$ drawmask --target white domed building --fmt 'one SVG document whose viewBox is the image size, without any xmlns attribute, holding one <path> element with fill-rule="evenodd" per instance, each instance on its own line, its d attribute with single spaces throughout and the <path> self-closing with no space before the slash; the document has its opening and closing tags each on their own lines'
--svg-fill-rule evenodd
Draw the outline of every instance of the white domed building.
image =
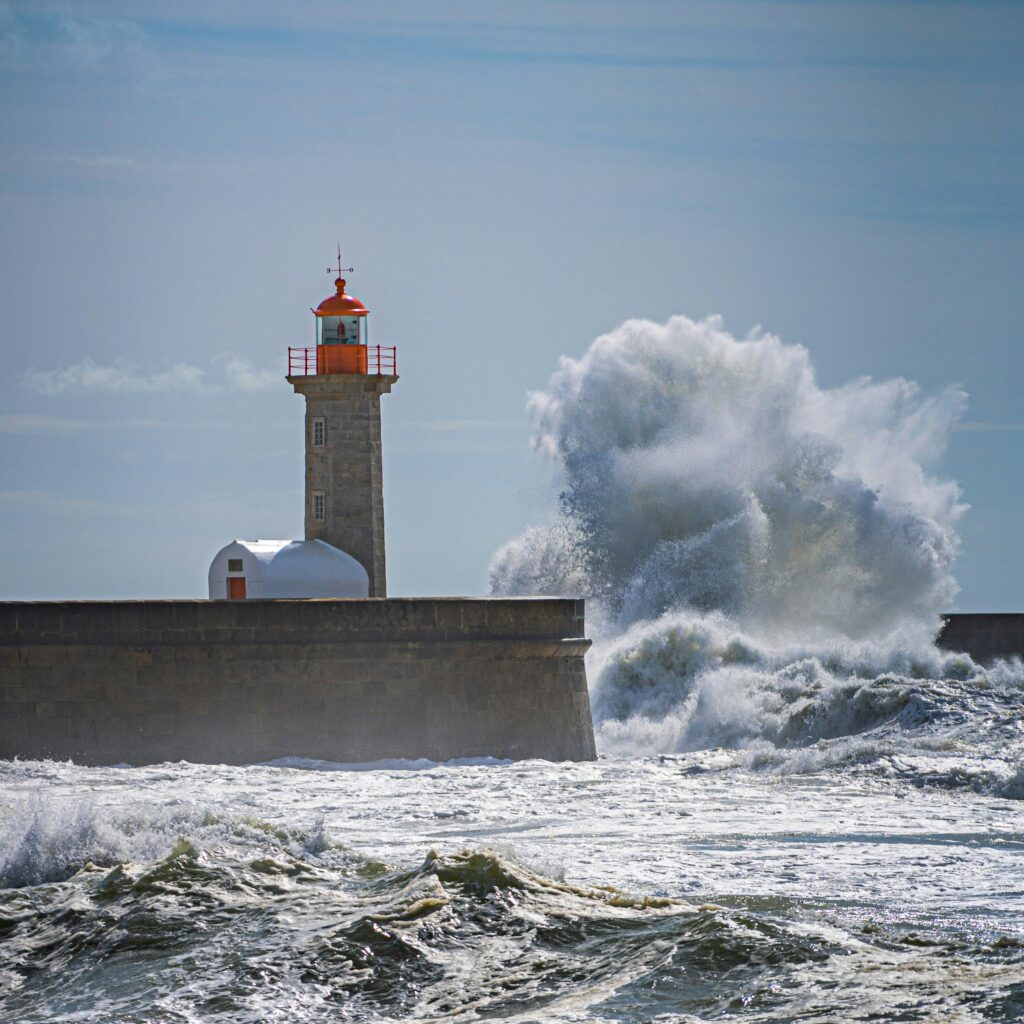
<svg viewBox="0 0 1024 1024">
<path fill-rule="evenodd" d="M 333 598 L 367 598 L 369 593 L 369 577 L 363 566 L 351 556 L 321 540 L 235 540 L 220 550 L 210 566 L 208 578 L 210 599 Z"/>
</svg>

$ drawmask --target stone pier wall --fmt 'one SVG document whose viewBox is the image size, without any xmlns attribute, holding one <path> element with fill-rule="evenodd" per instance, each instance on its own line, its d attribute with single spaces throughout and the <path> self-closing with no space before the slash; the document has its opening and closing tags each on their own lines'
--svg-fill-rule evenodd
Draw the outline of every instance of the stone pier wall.
<svg viewBox="0 0 1024 1024">
<path fill-rule="evenodd" d="M 590 642 L 584 638 L 583 602 L 569 599 L 374 599 L 369 600 L 64 602 L 0 604 L 0 757 L 57 758 L 95 764 L 144 764 L 169 760 L 242 764 L 293 756 L 346 762 L 396 758 L 446 759 L 481 756 L 567 760 L 594 759 L 595 748 L 583 658 Z"/>
</svg>

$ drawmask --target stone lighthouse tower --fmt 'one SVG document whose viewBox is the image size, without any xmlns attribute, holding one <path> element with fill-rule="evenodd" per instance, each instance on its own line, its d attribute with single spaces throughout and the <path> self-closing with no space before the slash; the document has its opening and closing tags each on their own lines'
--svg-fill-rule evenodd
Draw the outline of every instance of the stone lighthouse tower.
<svg viewBox="0 0 1024 1024">
<path fill-rule="evenodd" d="M 316 347 L 289 349 L 289 384 L 306 399 L 305 432 L 305 540 L 322 540 L 355 558 L 368 573 L 370 597 L 386 597 L 386 577 L 381 438 L 380 399 L 398 379 L 395 348 L 368 344 L 368 309 L 347 291 L 343 271 L 339 252 L 335 292 L 315 308 Z"/>
</svg>

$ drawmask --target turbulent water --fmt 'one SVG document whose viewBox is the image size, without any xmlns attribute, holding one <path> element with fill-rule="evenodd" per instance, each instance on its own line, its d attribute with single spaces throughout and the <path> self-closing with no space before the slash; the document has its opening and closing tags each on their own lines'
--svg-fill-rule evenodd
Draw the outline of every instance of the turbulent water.
<svg viewBox="0 0 1024 1024">
<path fill-rule="evenodd" d="M 477 1021 L 1024 1021 L 1024 668 L 1019 661 L 984 667 L 933 645 L 940 610 L 952 599 L 961 493 L 932 469 L 965 399 L 955 391 L 924 397 L 911 383 L 859 381 L 834 391 L 818 387 L 806 351 L 760 333 L 738 341 L 717 322 L 676 318 L 663 325 L 634 321 L 597 340 L 580 360 L 563 359 L 547 391 L 532 396 L 538 450 L 558 467 L 561 494 L 545 518 L 496 553 L 491 569 L 495 593 L 585 593 L 595 645 L 588 665 L 601 759 L 593 764 L 408 762 L 351 767 L 294 760 L 243 768 L 181 764 L 97 769 L 47 762 L 0 762 L 0 1022 Z"/>
</svg>

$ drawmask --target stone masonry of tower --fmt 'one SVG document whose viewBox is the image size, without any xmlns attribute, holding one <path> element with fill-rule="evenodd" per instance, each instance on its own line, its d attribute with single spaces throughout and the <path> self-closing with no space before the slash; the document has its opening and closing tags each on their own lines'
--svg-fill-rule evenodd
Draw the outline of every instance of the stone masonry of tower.
<svg viewBox="0 0 1024 1024">
<path fill-rule="evenodd" d="M 380 396 L 390 392 L 397 375 L 322 374 L 287 378 L 296 392 L 306 398 L 305 437 L 305 539 L 320 539 L 348 553 L 362 564 L 369 576 L 369 597 L 386 597 L 386 573 L 381 440 Z M 323 418 L 322 445 L 314 433 L 314 421 Z M 316 495 L 323 494 L 323 518 L 316 518 Z"/>
</svg>

